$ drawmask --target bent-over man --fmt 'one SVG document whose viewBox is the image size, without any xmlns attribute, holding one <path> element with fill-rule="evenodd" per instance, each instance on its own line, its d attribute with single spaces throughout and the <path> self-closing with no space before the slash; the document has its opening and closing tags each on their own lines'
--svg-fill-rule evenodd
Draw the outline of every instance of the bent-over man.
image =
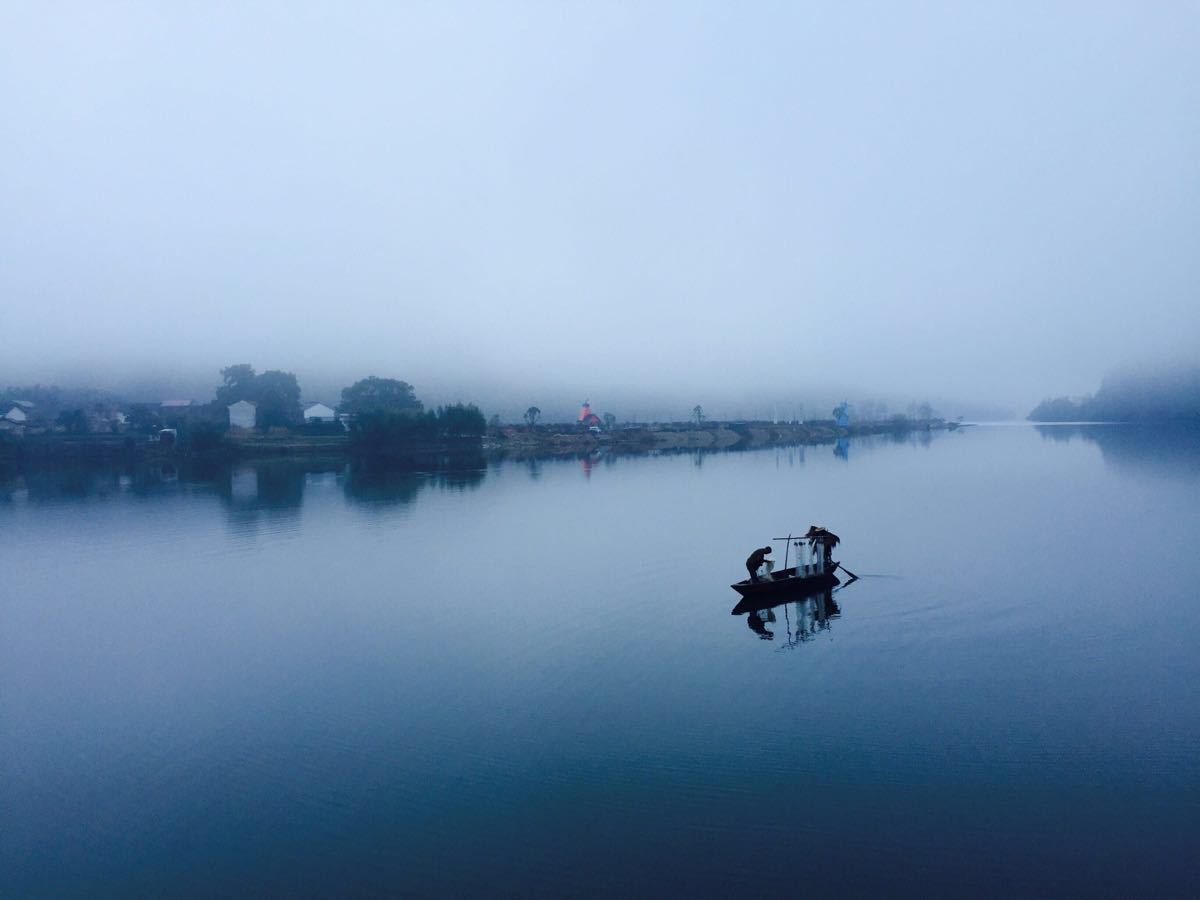
<svg viewBox="0 0 1200 900">
<path fill-rule="evenodd" d="M 757 571 L 762 565 L 766 556 L 772 553 L 772 548 L 767 546 L 756 550 L 746 559 L 746 564 L 750 577 L 751 583 L 759 583 Z"/>
</svg>

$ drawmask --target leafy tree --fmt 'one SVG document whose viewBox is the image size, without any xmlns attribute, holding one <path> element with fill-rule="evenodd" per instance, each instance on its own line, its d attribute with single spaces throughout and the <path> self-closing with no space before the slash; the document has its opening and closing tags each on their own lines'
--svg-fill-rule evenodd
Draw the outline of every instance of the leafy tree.
<svg viewBox="0 0 1200 900">
<path fill-rule="evenodd" d="M 224 446 L 226 429 L 224 424 L 208 419 L 200 419 L 190 422 L 185 430 L 185 439 L 190 449 L 198 451 L 211 451 L 216 450 Z"/>
<path fill-rule="evenodd" d="M 253 383 L 255 396 L 251 398 L 257 403 L 257 424 L 262 429 L 281 426 L 286 427 L 300 422 L 302 415 L 300 403 L 301 392 L 296 376 L 292 373 L 271 369 L 256 376 Z"/>
<path fill-rule="evenodd" d="M 0 392 L 4 399 L 4 409 L 0 411 L 1 416 L 18 400 L 30 401 L 34 404 L 33 408 L 25 408 L 29 425 L 53 425 L 60 412 L 71 412 L 77 409 L 86 410 L 99 403 L 111 408 L 116 402 L 116 398 L 107 392 L 93 388 L 65 388 L 37 384 L 21 386 L 10 386 Z"/>
<path fill-rule="evenodd" d="M 368 455 L 384 455 L 407 446 L 441 438 L 470 438 L 482 436 L 486 429 L 486 420 L 479 408 L 473 404 L 458 403 L 419 413 L 398 413 L 376 410 L 357 414 L 351 426 L 350 439 L 351 446 L 356 452 Z"/>
<path fill-rule="evenodd" d="M 475 404 L 458 404 L 438 408 L 436 415 L 436 421 L 437 431 L 440 436 L 453 437 L 480 436 L 484 433 L 486 426 L 483 414 Z"/>
<path fill-rule="evenodd" d="M 613 414 L 605 412 L 602 417 L 606 428 L 610 430 L 615 427 L 617 420 L 616 416 Z"/>
<path fill-rule="evenodd" d="M 271 370 L 258 374 L 250 364 L 236 364 L 221 370 L 223 385 L 217 388 L 216 401 L 222 407 L 241 401 L 256 403 L 258 426 L 263 429 L 282 426 L 286 427 L 300 422 L 302 416 L 300 404 L 301 391 L 296 377 L 293 373 L 276 370 Z"/>
<path fill-rule="evenodd" d="M 494 431 L 498 431 L 502 426 L 501 420 L 498 414 L 493 414 L 488 421 L 488 428 Z"/>
<path fill-rule="evenodd" d="M 242 400 L 257 402 L 256 377 L 255 369 L 249 364 L 236 364 L 220 370 L 224 384 L 217 389 L 216 396 L 217 401 L 226 406 Z"/>
<path fill-rule="evenodd" d="M 383 413 L 416 416 L 423 412 L 423 404 L 415 396 L 413 387 L 405 381 L 370 376 L 357 382 L 351 386 L 343 389 L 339 411 L 355 415 L 361 415 L 371 413 Z"/>
<path fill-rule="evenodd" d="M 437 429 L 436 414 L 432 411 L 425 413 L 391 413 L 384 411 L 374 410 L 355 414 L 350 427 L 350 445 L 355 451 L 368 454 L 385 454 L 390 450 L 434 437 Z"/>
<path fill-rule="evenodd" d="M 696 425 L 700 425 L 705 420 L 705 416 L 701 405 L 697 404 L 692 410 L 692 414 L 696 421 Z"/>
<path fill-rule="evenodd" d="M 526 411 L 524 415 L 524 419 L 531 429 L 534 426 L 541 415 L 541 409 L 535 406 L 531 406 Z"/>
<path fill-rule="evenodd" d="M 1090 397 L 1077 400 L 1073 400 L 1067 397 L 1060 397 L 1043 401 L 1029 414 L 1028 419 L 1035 421 L 1065 422 L 1078 421 L 1085 421 L 1092 417 L 1092 401 Z"/>
</svg>

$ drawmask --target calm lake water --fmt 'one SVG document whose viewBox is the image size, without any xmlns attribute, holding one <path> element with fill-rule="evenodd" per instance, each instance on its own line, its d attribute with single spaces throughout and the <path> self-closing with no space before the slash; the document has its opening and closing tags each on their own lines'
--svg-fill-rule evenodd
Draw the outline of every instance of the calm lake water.
<svg viewBox="0 0 1200 900">
<path fill-rule="evenodd" d="M 1035 427 L 983 426 L 917 440 L 704 455 L 503 463 L 460 475 L 370 474 L 276 466 L 228 471 L 58 472 L 0 481 L 0 894 L 649 894 L 1006 894 L 1196 895 L 1200 886 L 1200 443 L 1194 434 L 1114 428 Z M 749 551 L 817 521 L 843 535 L 837 557 L 864 578 L 831 595 L 749 616 L 730 614 Z"/>
</svg>

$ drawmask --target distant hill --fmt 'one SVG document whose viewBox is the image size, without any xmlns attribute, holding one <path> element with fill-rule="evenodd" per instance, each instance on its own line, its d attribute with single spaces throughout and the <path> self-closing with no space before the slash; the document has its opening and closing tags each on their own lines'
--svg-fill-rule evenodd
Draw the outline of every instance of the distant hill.
<svg viewBox="0 0 1200 900">
<path fill-rule="evenodd" d="M 1100 388 L 1093 396 L 1078 398 L 1061 397 L 1044 401 L 1029 414 L 1028 420 L 1040 422 L 1190 422 L 1200 425 L 1200 367 L 1178 367 L 1169 369 L 1117 373 L 1106 376 Z"/>
</svg>

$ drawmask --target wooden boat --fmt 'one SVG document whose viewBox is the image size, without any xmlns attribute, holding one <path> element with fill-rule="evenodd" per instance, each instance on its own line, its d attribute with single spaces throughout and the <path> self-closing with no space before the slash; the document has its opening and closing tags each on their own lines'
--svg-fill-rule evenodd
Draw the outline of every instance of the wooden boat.
<svg viewBox="0 0 1200 900">
<path fill-rule="evenodd" d="M 732 588 L 744 597 L 764 597 L 798 592 L 803 593 L 818 591 L 839 585 L 841 581 L 834 572 L 839 564 L 834 561 L 830 568 L 820 571 L 813 571 L 813 565 L 798 566 L 770 572 L 756 583 L 748 579 L 732 584 Z"/>
<path fill-rule="evenodd" d="M 789 535 L 785 538 L 772 538 L 786 541 L 784 569 L 775 572 L 771 561 L 765 561 L 759 580 L 753 582 L 749 577 L 730 586 L 745 598 L 776 596 L 788 593 L 821 591 L 842 584 L 835 572 L 841 565 L 826 555 L 826 543 L 831 548 L 840 542 L 839 538 L 821 526 L 813 526 L 802 536 Z M 794 548 L 798 564 L 789 568 L 786 564 Z M 843 571 L 855 581 L 855 576 L 843 567 Z"/>
</svg>

